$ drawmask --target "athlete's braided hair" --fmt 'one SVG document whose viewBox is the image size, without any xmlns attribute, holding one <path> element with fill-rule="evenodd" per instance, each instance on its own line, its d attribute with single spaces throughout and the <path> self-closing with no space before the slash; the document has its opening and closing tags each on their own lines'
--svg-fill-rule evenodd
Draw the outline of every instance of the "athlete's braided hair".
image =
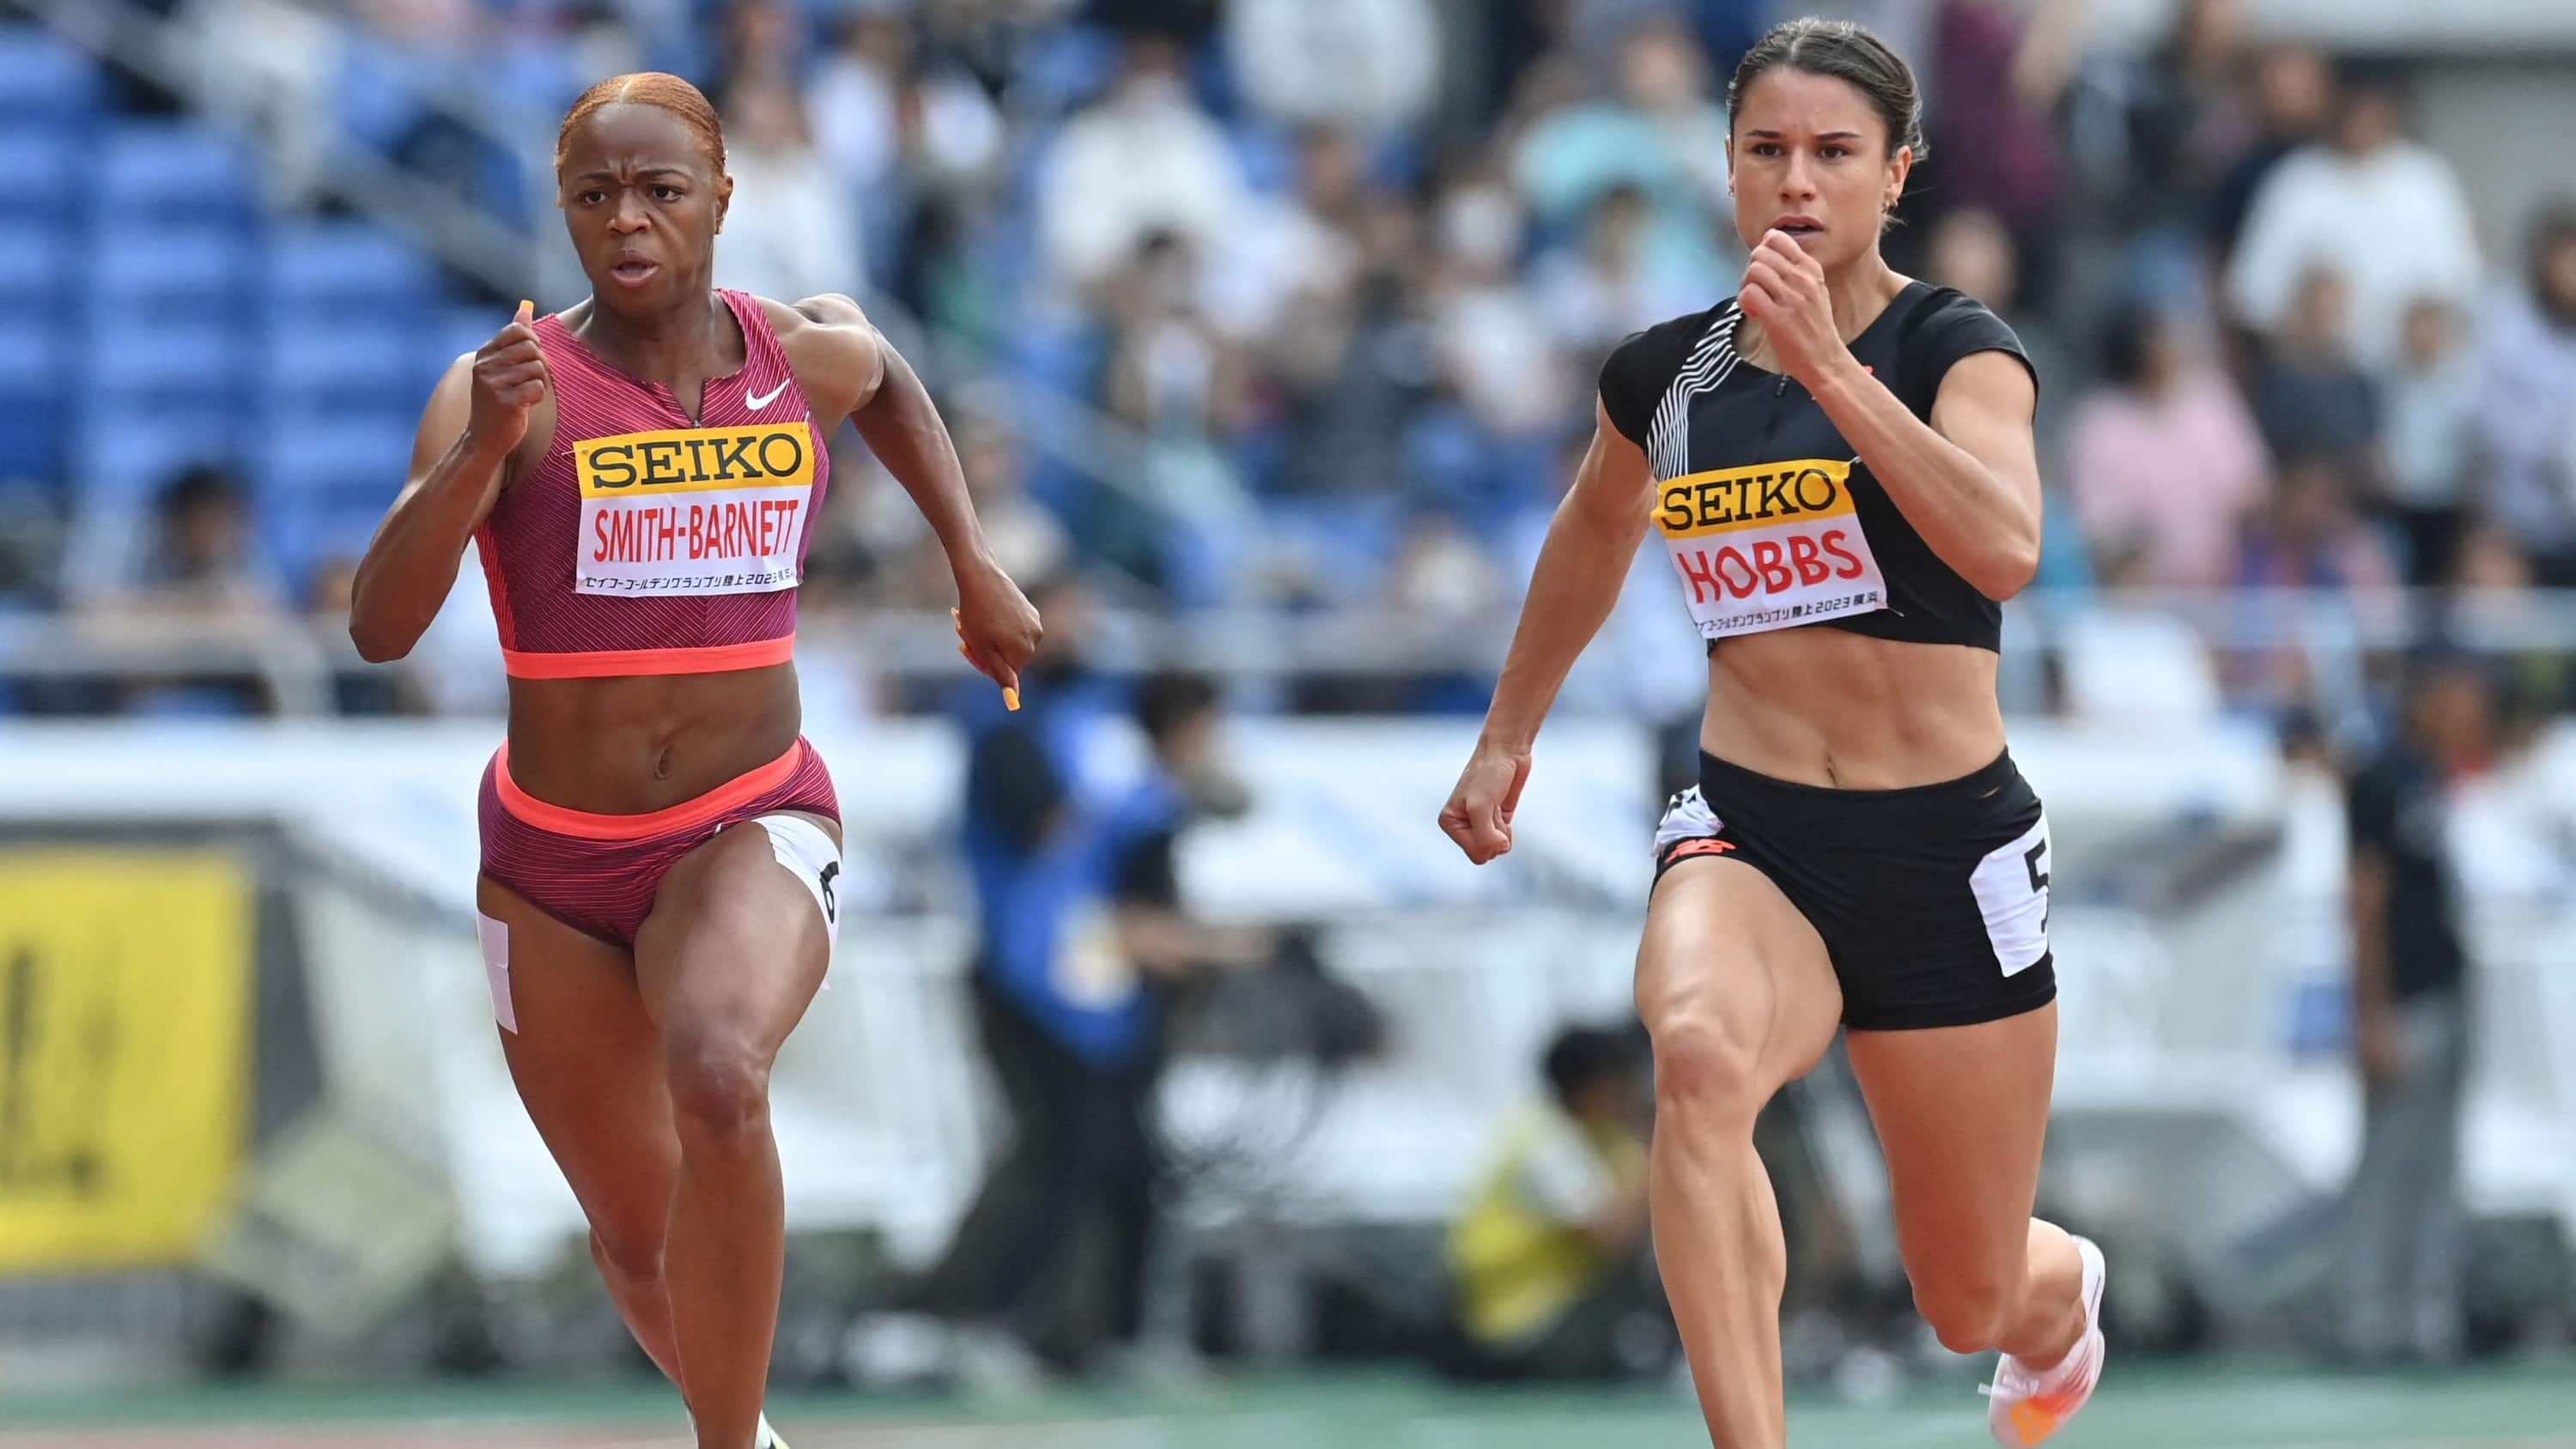
<svg viewBox="0 0 2576 1449">
<path fill-rule="evenodd" d="M 691 130 L 718 176 L 725 174 L 726 152 L 721 123 L 712 104 L 694 84 L 678 76 L 658 71 L 615 75 L 592 86 L 572 105 L 559 130 L 554 162 L 559 176 L 567 162 L 573 133 L 593 114 L 606 106 L 629 103 L 656 106 L 676 116 Z"/>
</svg>

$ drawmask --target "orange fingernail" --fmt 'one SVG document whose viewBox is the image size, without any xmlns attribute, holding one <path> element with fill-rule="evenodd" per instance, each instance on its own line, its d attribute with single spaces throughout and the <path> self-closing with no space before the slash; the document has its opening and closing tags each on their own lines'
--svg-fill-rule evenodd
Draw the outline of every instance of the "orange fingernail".
<svg viewBox="0 0 2576 1449">
<path fill-rule="evenodd" d="M 1020 692 L 1015 688 L 1006 688 L 1002 692 L 1007 711 L 1015 712 L 1021 708 Z"/>
</svg>

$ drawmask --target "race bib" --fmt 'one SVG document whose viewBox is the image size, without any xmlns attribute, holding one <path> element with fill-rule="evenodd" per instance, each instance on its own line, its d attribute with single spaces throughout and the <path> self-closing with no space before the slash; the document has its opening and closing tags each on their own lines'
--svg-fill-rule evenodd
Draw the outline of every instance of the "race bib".
<svg viewBox="0 0 2576 1449">
<path fill-rule="evenodd" d="M 1886 605 L 1885 582 L 1859 523 L 1848 484 L 1852 461 L 1801 459 L 1683 476 L 1658 485 L 1656 521 L 1687 596 L 1700 635 L 1710 640 L 1794 626 L 1876 610 Z"/>
<path fill-rule="evenodd" d="M 574 572 L 576 593 L 609 595 L 734 594 L 793 589 L 814 480 L 814 447 L 808 424 L 801 420 L 777 424 L 633 433 L 576 441 L 572 445 L 582 503 Z"/>
</svg>

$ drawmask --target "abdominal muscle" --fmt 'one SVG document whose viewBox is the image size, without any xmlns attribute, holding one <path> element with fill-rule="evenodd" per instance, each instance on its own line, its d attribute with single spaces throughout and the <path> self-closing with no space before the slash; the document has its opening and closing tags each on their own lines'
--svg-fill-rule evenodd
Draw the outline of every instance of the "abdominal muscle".
<svg viewBox="0 0 2576 1449">
<path fill-rule="evenodd" d="M 538 801 L 599 814 L 644 814 L 689 801 L 776 760 L 794 746 L 801 727 L 801 705 L 792 662 L 747 670 L 658 676 L 511 680 L 509 707 L 509 772 L 514 783 Z"/>
<path fill-rule="evenodd" d="M 1997 654 L 1968 646 L 1913 644 L 1812 626 L 1724 640 L 1709 658 L 1710 692 L 1700 738 L 1704 751 L 1743 769 L 1791 782 L 1829 788 L 1892 789 L 1938 783 L 1971 774 L 1995 760 L 2006 744 L 1996 689 Z"/>
</svg>

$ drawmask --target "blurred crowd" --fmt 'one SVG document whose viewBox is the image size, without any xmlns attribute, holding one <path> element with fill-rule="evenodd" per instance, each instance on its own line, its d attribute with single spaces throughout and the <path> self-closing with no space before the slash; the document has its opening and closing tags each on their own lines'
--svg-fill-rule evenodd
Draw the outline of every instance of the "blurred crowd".
<svg viewBox="0 0 2576 1449">
<path fill-rule="evenodd" d="M 355 135 L 520 215 L 532 204 L 509 166 L 451 119 L 459 95 L 542 129 L 590 78 L 655 65 L 699 79 L 725 114 L 738 190 L 719 251 L 719 281 L 785 298 L 838 289 L 884 298 L 941 394 L 976 494 L 1011 568 L 1029 577 L 1079 569 L 1118 602 L 1156 610 L 1376 608 L 1439 629 L 1503 630 L 1589 426 L 1598 363 L 1624 334 L 1731 294 L 1742 262 L 1726 195 L 1725 84 L 1733 59 L 1772 20 L 1820 8 L 1879 26 L 1922 73 L 1931 145 L 1887 245 L 1897 268 L 1977 295 L 2015 325 L 2039 366 L 2049 533 L 2040 586 L 2101 593 L 2242 586 L 2361 592 L 2399 583 L 2505 590 L 2576 585 L 2576 197 L 2542 208 L 2521 237 L 2479 236 L 2453 164 L 2412 135 L 2406 74 L 2249 37 L 2238 0 L 2185 0 L 2161 39 L 2111 50 L 2091 41 L 2078 6 L 1993 0 L 663 0 L 159 0 L 162 8 L 233 26 L 342 26 L 338 66 L 308 76 Z M 935 547 L 895 489 L 842 488 L 813 551 L 810 609 L 938 608 L 948 584 Z M 1595 701 L 1668 716 L 1700 687 L 1678 610 L 1650 585 L 1622 606 Z M 2271 709 L 2305 702 L 2300 665 L 2257 654 L 2192 665 L 2226 704 Z M 225 571 L 206 551 L 207 479 L 175 492 L 161 571 Z M 1428 683 L 1395 706 L 1436 707 L 1449 696 Z M 256 590 L 243 552 L 226 595 Z M 2125 680 L 2153 675 L 2112 647 Z"/>
</svg>

